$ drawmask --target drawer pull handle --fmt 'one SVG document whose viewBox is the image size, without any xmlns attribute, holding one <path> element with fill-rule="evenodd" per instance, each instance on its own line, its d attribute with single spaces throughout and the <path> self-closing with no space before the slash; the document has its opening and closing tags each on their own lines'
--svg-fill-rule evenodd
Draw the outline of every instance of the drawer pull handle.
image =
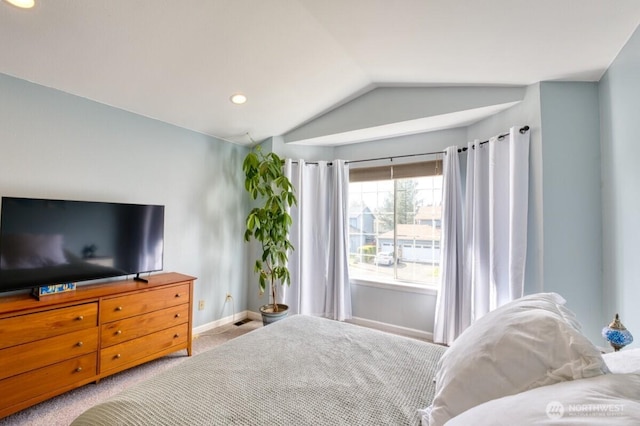
<svg viewBox="0 0 640 426">
<path fill-rule="evenodd" d="M 176 333 L 174 336 L 174 338 L 178 338 L 180 336 L 179 333 Z"/>
<path fill-rule="evenodd" d="M 122 311 L 123 309 L 123 307 L 121 306 L 119 306 L 114 309 L 117 311 Z"/>
<path fill-rule="evenodd" d="M 113 357 L 116 359 L 117 359 L 121 358 L 121 354 L 117 354 Z"/>
<path fill-rule="evenodd" d="M 82 347 L 83 346 L 83 342 L 81 341 L 80 340 L 77 344 L 78 347 Z"/>
<path fill-rule="evenodd" d="M 180 318 L 180 314 L 179 313 L 175 315 L 175 318 Z"/>
<path fill-rule="evenodd" d="M 77 317 L 77 320 L 81 320 L 80 321 L 84 319 L 83 315 L 81 315 Z"/>
<path fill-rule="evenodd" d="M 178 293 L 174 296 L 177 298 L 181 297 L 181 295 L 182 294 Z"/>
<path fill-rule="evenodd" d="M 77 372 L 81 372 L 83 370 L 81 366 L 80 366 L 78 367 L 77 367 L 75 371 Z"/>
<path fill-rule="evenodd" d="M 117 330 L 115 334 L 118 335 L 122 334 L 122 331 L 121 330 Z"/>
</svg>

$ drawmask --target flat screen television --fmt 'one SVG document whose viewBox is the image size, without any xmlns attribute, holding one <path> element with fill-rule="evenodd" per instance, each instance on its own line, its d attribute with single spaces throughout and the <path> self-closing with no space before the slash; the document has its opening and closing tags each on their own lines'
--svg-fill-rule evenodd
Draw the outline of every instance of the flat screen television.
<svg viewBox="0 0 640 426">
<path fill-rule="evenodd" d="M 76 282 L 113 277 L 160 271 L 163 267 L 164 233 L 164 206 L 81 201 L 2 197 L 0 215 L 0 292 L 32 288 L 46 285 Z"/>
</svg>

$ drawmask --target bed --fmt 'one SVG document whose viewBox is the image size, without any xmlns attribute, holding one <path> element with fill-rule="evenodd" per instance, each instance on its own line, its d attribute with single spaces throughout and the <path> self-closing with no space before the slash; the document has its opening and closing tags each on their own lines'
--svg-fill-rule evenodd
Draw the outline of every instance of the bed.
<svg viewBox="0 0 640 426">
<path fill-rule="evenodd" d="M 72 425 L 362 425 L 485 426 L 522 424 L 551 425 L 617 425 L 640 424 L 640 351 L 628 350 L 622 353 L 604 355 L 582 333 L 575 315 L 564 306 L 564 298 L 554 293 L 539 293 L 513 301 L 487 314 L 462 333 L 449 348 L 326 319 L 303 316 L 294 316 L 249 333 L 193 358 L 88 410 L 77 418 Z"/>
<path fill-rule="evenodd" d="M 438 361 L 445 350 L 442 346 L 381 332 L 350 324 L 314 317 L 297 315 L 251 332 L 183 362 L 179 365 L 88 410 L 74 421 L 73 425 L 268 425 L 419 425 L 420 418 L 417 410 L 430 404 L 434 394 L 433 379 Z"/>
</svg>

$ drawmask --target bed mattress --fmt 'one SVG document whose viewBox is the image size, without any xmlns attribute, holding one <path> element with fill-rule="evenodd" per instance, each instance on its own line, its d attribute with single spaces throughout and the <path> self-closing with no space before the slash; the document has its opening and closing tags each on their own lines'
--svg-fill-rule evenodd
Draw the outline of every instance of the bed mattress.
<svg viewBox="0 0 640 426">
<path fill-rule="evenodd" d="M 325 425 L 416 425 L 421 422 L 416 410 L 429 406 L 434 396 L 433 379 L 438 361 L 446 348 L 440 346 L 350 324 L 314 317 L 296 315 L 246 334 L 188 360 L 89 409 L 73 422 L 73 426 L 92 425 Z"/>
</svg>

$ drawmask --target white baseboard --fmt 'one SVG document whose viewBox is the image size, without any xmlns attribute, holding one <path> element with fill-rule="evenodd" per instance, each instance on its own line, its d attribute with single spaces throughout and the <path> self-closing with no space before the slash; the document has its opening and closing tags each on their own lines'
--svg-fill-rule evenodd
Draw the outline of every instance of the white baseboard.
<svg viewBox="0 0 640 426">
<path fill-rule="evenodd" d="M 245 311 L 247 314 L 246 318 L 257 321 L 262 321 L 262 315 L 258 312 L 249 311 Z"/>
<path fill-rule="evenodd" d="M 225 317 L 193 328 L 193 336 L 203 333 L 212 329 L 237 322 L 247 318 L 254 320 L 253 316 L 256 313 L 249 311 L 243 311 L 230 316 Z M 261 319 L 258 313 L 258 319 Z"/>
<path fill-rule="evenodd" d="M 357 317 L 352 317 L 351 319 L 346 321 L 354 324 L 387 332 L 428 341 L 433 342 L 433 333 L 395 325 Z"/>
<path fill-rule="evenodd" d="M 357 317 L 352 317 L 352 319 L 346 321 L 354 324 L 387 332 L 428 341 L 433 342 L 433 333 L 376 321 Z M 240 321 L 244 319 L 248 319 L 256 321 L 262 321 L 261 313 L 245 310 L 234 315 L 225 317 L 209 323 L 198 326 L 193 329 L 193 335 L 195 336 L 215 328 Z"/>
</svg>

